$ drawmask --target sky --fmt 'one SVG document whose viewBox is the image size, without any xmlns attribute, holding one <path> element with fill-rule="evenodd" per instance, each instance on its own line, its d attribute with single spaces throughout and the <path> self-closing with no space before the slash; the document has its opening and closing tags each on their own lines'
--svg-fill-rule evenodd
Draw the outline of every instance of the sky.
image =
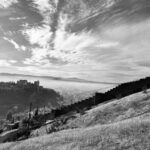
<svg viewBox="0 0 150 150">
<path fill-rule="evenodd" d="M 63 77 L 67 78 L 72 77 L 105 82 L 121 82 L 130 81 L 150 75 L 150 1 L 148 0 L 0 0 L 0 72 L 11 73 Z"/>
</svg>

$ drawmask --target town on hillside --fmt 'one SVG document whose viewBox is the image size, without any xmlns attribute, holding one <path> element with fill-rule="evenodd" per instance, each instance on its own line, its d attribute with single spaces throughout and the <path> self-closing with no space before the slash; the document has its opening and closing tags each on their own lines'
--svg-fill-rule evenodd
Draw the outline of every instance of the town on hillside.
<svg viewBox="0 0 150 150">
<path fill-rule="evenodd" d="M 19 80 L 16 82 L 0 82 L 0 89 L 4 89 L 19 88 L 32 88 L 36 89 L 43 88 L 40 84 L 40 82 L 38 81 L 34 81 L 33 83 L 29 82 L 26 80 Z"/>
</svg>

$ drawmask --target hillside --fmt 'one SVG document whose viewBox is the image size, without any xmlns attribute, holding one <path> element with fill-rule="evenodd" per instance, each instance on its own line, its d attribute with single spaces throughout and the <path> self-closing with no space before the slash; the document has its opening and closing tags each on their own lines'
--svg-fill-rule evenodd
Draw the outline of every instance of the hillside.
<svg viewBox="0 0 150 150">
<path fill-rule="evenodd" d="M 5 116 L 8 111 L 12 111 L 14 113 L 22 112 L 27 109 L 28 109 L 30 103 L 34 104 L 31 106 L 36 107 L 44 107 L 45 105 L 51 107 L 55 107 L 59 106 L 59 104 L 63 99 L 58 93 L 51 89 L 46 89 L 39 85 L 38 81 L 36 81 L 33 83 L 31 83 L 26 80 L 21 80 L 17 82 L 0 82 L 0 116 Z"/>
<path fill-rule="evenodd" d="M 149 150 L 150 145 L 149 141 L 150 135 L 150 93 L 148 90 L 147 93 L 140 92 L 123 98 L 119 100 L 114 98 L 113 100 L 99 105 L 94 107 L 83 114 L 76 114 L 76 118 L 68 120 L 67 124 L 68 128 L 76 126 L 76 129 L 70 129 L 51 134 L 29 139 L 21 142 L 1 144 L 0 147 L 1 150 L 23 150 L 21 149 L 28 150 L 57 150 L 61 149 L 66 150 L 97 150 L 101 149 L 106 150 Z"/>
<path fill-rule="evenodd" d="M 109 124 L 118 122 L 124 120 L 130 119 L 131 118 L 142 117 L 150 113 L 150 93 L 144 93 L 140 92 L 123 98 L 119 100 L 111 100 L 107 102 L 100 104 L 91 109 L 86 112 L 86 114 L 82 115 L 74 120 L 69 122 L 70 126 L 85 127 L 87 127 L 101 124 L 101 125 L 105 124 Z"/>
</svg>

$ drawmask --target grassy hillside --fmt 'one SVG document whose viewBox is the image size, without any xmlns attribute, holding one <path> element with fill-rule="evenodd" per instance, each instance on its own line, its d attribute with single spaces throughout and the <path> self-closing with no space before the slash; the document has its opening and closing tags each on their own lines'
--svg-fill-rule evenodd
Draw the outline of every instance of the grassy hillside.
<svg viewBox="0 0 150 150">
<path fill-rule="evenodd" d="M 150 113 L 150 93 L 144 93 L 140 92 L 126 97 L 119 100 L 112 100 L 108 102 L 101 104 L 88 111 L 87 111 L 85 115 L 82 115 L 71 121 L 69 122 L 70 126 L 84 127 L 91 126 L 99 124 L 109 124 L 120 121 L 140 116 L 143 116 Z"/>
<path fill-rule="evenodd" d="M 36 138 L 32 138 L 25 141 L 13 143 L 6 143 L 0 145 L 0 150 L 60 150 L 58 149 L 65 150 L 100 150 L 98 149 L 107 150 L 149 150 L 150 145 L 149 141 L 150 137 L 150 93 L 145 93 L 139 92 L 141 93 L 134 94 L 130 96 L 123 98 L 119 100 L 114 100 L 110 102 L 100 105 L 88 111 L 83 115 L 77 115 L 78 117 L 67 122 L 67 126 L 75 126 L 79 128 L 75 129 L 70 129 L 62 131 L 48 135 L 40 136 Z"/>
<path fill-rule="evenodd" d="M 138 118 L 133 119 L 135 120 L 131 119 L 124 121 L 107 125 L 99 125 L 82 129 L 76 129 L 63 131 L 53 134 L 39 137 L 30 139 L 23 142 L 1 144 L 0 147 L 1 150 L 61 150 L 93 150 L 97 150 L 101 149 L 106 150 L 144 150 L 149 150 L 150 145 L 149 141 L 150 135 L 150 122 L 149 118 L 140 119 Z"/>
</svg>

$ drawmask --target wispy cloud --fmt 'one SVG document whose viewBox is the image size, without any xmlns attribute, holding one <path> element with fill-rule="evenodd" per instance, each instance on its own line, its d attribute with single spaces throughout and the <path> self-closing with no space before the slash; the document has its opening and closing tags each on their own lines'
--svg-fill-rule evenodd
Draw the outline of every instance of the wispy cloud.
<svg viewBox="0 0 150 150">
<path fill-rule="evenodd" d="M 32 55 L 31 58 L 27 58 L 24 62 L 24 64 L 33 65 L 39 65 L 37 66 L 42 65 L 49 62 L 47 58 L 48 50 L 49 49 L 43 48 L 33 48 L 31 51 Z"/>
<path fill-rule="evenodd" d="M 10 60 L 0 59 L 0 66 L 3 67 L 9 67 L 16 63 L 18 61 L 14 60 Z"/>
<path fill-rule="evenodd" d="M 25 28 L 22 32 L 23 34 L 32 45 L 39 45 L 40 47 L 47 48 L 49 47 L 49 43 L 51 36 L 52 33 L 50 31 L 50 27 L 48 25 L 44 25 L 42 26 L 37 26 L 30 28 Z"/>
<path fill-rule="evenodd" d="M 8 37 L 3 37 L 3 39 L 9 42 L 18 50 L 20 48 L 18 44 L 13 40 L 11 39 L 6 38 Z"/>
<path fill-rule="evenodd" d="M 1 30 L 0 35 L 6 42 L 0 40 L 3 48 L 1 53 L 6 59 L 11 60 L 15 59 L 20 60 L 20 66 L 12 63 L 14 67 L 18 71 L 22 72 L 25 70 L 30 73 L 38 72 L 44 75 L 51 74 L 65 76 L 74 76 L 78 77 L 112 81 L 119 80 L 128 80 L 150 74 L 149 67 L 150 67 L 149 58 L 150 53 L 149 50 L 150 46 L 149 42 L 150 34 L 149 30 L 150 26 L 149 13 L 149 1 L 147 0 L 139 1 L 125 0 L 99 0 L 101 1 L 94 0 L 90 1 L 80 0 L 34 0 L 30 1 L 26 0 L 20 0 L 14 8 L 12 4 L 18 2 L 11 0 L 2 4 L 1 7 L 5 8 L 1 10 L 0 19 L 2 20 L 0 24 Z M 10 62 L 4 61 L 2 62 L 8 63 L 8 68 Z M 8 15 L 6 9 L 10 11 Z M 2 52 L 8 50 L 5 54 Z M 13 49 L 13 52 L 8 49 Z M 7 8 L 12 5 L 13 7 Z"/>
<path fill-rule="evenodd" d="M 0 60 L 0 66 L 5 67 L 7 67 L 11 65 L 7 60 Z"/>
<path fill-rule="evenodd" d="M 13 18 L 15 17 L 10 17 L 9 20 L 16 21 L 21 20 L 25 20 L 27 18 L 25 17 L 17 17 Z"/>
<path fill-rule="evenodd" d="M 0 8 L 7 8 L 13 4 L 17 3 L 19 1 L 17 0 L 1 0 L 0 4 Z"/>
<path fill-rule="evenodd" d="M 56 9 L 58 1 L 56 0 L 50 0 L 52 1 L 46 0 L 33 0 L 32 3 L 32 7 L 33 7 L 39 10 L 39 13 L 42 15 L 43 19 L 43 23 L 48 24 L 54 20 L 51 20 L 51 15 L 55 13 L 56 11 Z"/>
<path fill-rule="evenodd" d="M 13 45 L 16 50 L 21 50 L 25 51 L 26 49 L 26 47 L 22 45 L 21 46 L 16 43 L 13 39 L 10 39 L 6 37 L 3 37 L 3 39 L 7 41 Z"/>
</svg>

